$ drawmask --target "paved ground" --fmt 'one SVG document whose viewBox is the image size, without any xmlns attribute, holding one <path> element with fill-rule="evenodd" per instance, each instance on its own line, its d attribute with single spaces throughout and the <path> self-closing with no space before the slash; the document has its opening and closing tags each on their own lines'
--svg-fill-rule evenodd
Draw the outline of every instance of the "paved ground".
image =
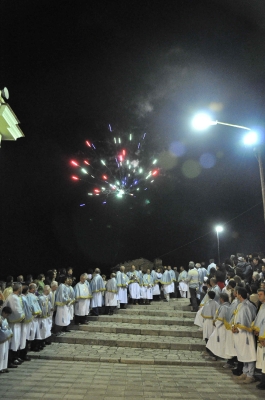
<svg viewBox="0 0 265 400">
<path fill-rule="evenodd" d="M 24 364 L 17 369 L 0 376 L 0 396 L 1 400 L 41 399 L 74 400 L 90 399 L 97 400 L 128 400 L 190 399 L 194 400 L 199 399 L 207 400 L 226 399 L 248 399 L 264 399 L 264 392 L 256 390 L 255 383 L 247 386 L 240 385 L 230 376 L 232 372 L 212 367 L 184 367 L 168 366 L 113 364 L 96 362 L 90 363 L 80 362 L 45 360 L 35 360 Z"/>
</svg>

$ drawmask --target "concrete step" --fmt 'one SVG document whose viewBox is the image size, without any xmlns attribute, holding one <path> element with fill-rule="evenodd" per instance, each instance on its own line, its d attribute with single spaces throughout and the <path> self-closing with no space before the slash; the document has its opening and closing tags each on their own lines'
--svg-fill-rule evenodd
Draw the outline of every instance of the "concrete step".
<svg viewBox="0 0 265 400">
<path fill-rule="evenodd" d="M 164 309 L 166 310 L 157 309 L 157 310 L 149 308 L 145 309 L 140 306 L 138 308 L 134 308 L 122 309 L 116 312 L 115 314 L 126 315 L 138 315 L 153 316 L 168 317 L 172 317 L 195 318 L 196 314 L 190 311 L 186 311 L 171 309 Z"/>
<path fill-rule="evenodd" d="M 145 364 L 168 365 L 193 366 L 213 366 L 217 368 L 221 368 L 225 361 L 208 361 L 203 357 L 201 355 L 201 351 L 162 349 L 152 349 L 140 348 L 120 347 L 104 346 L 96 345 L 88 346 L 80 344 L 52 343 L 52 345 L 47 347 L 39 353 L 30 352 L 29 355 L 34 359 L 44 359 L 53 360 L 74 361 L 97 362 L 132 364 Z"/>
<path fill-rule="evenodd" d="M 112 335 L 104 332 L 97 332 L 96 334 L 92 334 L 85 331 L 73 331 L 62 336 L 56 337 L 53 340 L 58 343 L 76 344 L 93 345 L 97 345 L 113 347 L 147 348 L 152 349 L 185 350 L 191 350 L 202 351 L 205 347 L 205 343 L 201 338 L 193 337 L 161 336 L 162 337 L 144 334 L 138 335 L 133 334 L 117 333 Z"/>
<path fill-rule="evenodd" d="M 121 313 L 120 312 L 111 316 L 105 315 L 101 315 L 98 317 L 88 317 L 88 321 L 108 322 L 108 321 L 125 323 L 136 324 L 141 324 L 164 325 L 175 325 L 190 326 L 194 325 L 195 313 L 192 313 L 194 318 L 183 318 L 174 316 L 173 318 L 167 317 L 149 316 L 149 314 L 143 315 L 130 315 L 125 312 Z"/>
<path fill-rule="evenodd" d="M 162 326 L 149 324 L 148 326 L 141 324 L 133 324 L 118 322 L 102 322 L 94 321 L 86 325 L 82 325 L 78 326 L 74 325 L 69 328 L 74 331 L 95 332 L 101 332 L 114 334 L 117 333 L 122 333 L 138 335 L 164 336 L 183 337 L 191 337 L 202 338 L 202 331 L 199 331 L 197 326 L 187 326 L 184 328 L 183 326 L 173 325 Z"/>
</svg>

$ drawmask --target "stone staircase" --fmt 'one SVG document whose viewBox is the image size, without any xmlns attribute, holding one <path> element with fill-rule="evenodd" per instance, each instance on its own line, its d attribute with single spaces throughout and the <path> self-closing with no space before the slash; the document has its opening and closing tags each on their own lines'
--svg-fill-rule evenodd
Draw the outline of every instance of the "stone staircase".
<svg viewBox="0 0 265 400">
<path fill-rule="evenodd" d="M 89 324 L 80 326 L 70 325 L 71 332 L 55 338 L 52 344 L 39 353 L 29 353 L 32 358 L 72 361 L 106 362 L 132 364 L 142 364 L 206 366 L 213 365 L 219 367 L 224 363 L 219 361 L 215 362 L 205 360 L 201 355 L 206 345 L 202 339 L 202 333 L 193 323 L 195 314 L 190 311 L 187 299 L 171 299 L 169 303 L 163 302 L 154 302 L 150 305 L 128 305 L 128 309 L 115 311 L 114 316 L 102 315 L 95 317 L 89 317 Z"/>
</svg>

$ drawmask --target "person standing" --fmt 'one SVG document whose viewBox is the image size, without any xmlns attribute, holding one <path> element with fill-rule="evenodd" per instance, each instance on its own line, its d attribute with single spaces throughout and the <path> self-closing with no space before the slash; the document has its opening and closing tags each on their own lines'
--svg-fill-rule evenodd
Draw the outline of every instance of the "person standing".
<svg viewBox="0 0 265 400">
<path fill-rule="evenodd" d="M 259 300 L 261 303 L 258 313 L 253 323 L 252 328 L 253 331 L 255 336 L 258 337 L 260 336 L 260 331 L 263 320 L 265 320 L 265 289 L 258 289 L 258 296 Z M 257 354 L 256 369 L 262 369 L 263 355 L 263 348 L 260 342 L 258 340 L 257 347 Z"/>
<path fill-rule="evenodd" d="M 9 343 L 13 335 L 12 331 L 8 324 L 7 318 L 12 314 L 12 311 L 10 307 L 6 306 L 2 310 L 0 318 L 0 373 L 7 372 L 9 372 L 7 368 L 8 366 L 8 361 Z M 18 367 L 14 365 L 11 367 L 15 368 Z"/>
<path fill-rule="evenodd" d="M 160 290 L 161 280 L 162 276 L 160 268 L 158 268 L 155 272 L 153 269 L 152 273 L 154 286 L 153 287 L 153 299 L 156 301 L 160 300 L 160 296 L 161 292 Z"/>
<path fill-rule="evenodd" d="M 207 275 L 210 276 L 210 274 L 211 268 L 215 268 L 216 270 L 216 265 L 214 261 L 214 259 L 210 259 L 209 262 L 209 264 L 207 268 Z"/>
<path fill-rule="evenodd" d="M 85 273 L 80 276 L 80 281 L 75 285 L 74 289 L 75 297 L 76 301 L 74 306 L 75 322 L 76 325 L 84 324 L 88 324 L 88 322 L 86 322 L 86 317 L 89 313 L 90 300 L 92 296 L 89 283 L 87 286 L 86 282 L 87 278 L 87 274 Z"/>
<path fill-rule="evenodd" d="M 165 270 L 164 268 L 164 272 L 161 278 L 161 283 L 163 286 L 163 291 L 165 299 L 165 301 L 169 302 L 170 297 L 170 293 L 174 292 L 174 287 L 172 287 L 173 279 L 172 281 L 172 276 L 167 268 L 167 266 Z"/>
<path fill-rule="evenodd" d="M 181 266 L 180 269 L 180 273 L 178 278 L 179 286 L 180 295 L 182 298 L 186 298 L 186 297 L 190 298 L 189 286 L 188 285 L 185 281 L 188 275 L 187 271 L 185 270 L 183 266 Z"/>
<path fill-rule="evenodd" d="M 38 301 L 41 309 L 41 313 L 38 319 L 39 323 L 39 330 L 40 334 L 41 342 L 40 344 L 42 348 L 46 346 L 46 340 L 51 336 L 51 332 L 49 320 L 50 313 L 51 309 L 51 305 L 49 296 L 50 292 L 50 287 L 49 285 L 45 285 L 43 289 L 43 293 L 39 296 Z"/>
<path fill-rule="evenodd" d="M 10 294 L 4 304 L 4 307 L 10 307 L 13 313 L 8 316 L 8 322 L 11 329 L 12 329 L 13 335 L 10 342 L 10 360 L 13 365 L 19 365 L 24 361 L 19 358 L 19 354 L 18 352 L 20 348 L 21 338 L 21 323 L 25 317 L 21 295 L 22 291 L 22 285 L 19 283 L 14 283 L 13 288 L 13 293 Z"/>
<path fill-rule="evenodd" d="M 209 299 L 205 304 L 202 311 L 201 315 L 203 319 L 203 338 L 205 341 L 207 346 L 207 343 L 215 328 L 213 324 L 213 321 L 215 317 L 216 313 L 217 310 L 219 306 L 217 302 L 214 300 L 215 296 L 215 292 L 209 290 L 208 295 Z M 213 353 L 206 347 L 206 352 L 202 354 L 205 355 L 209 355 L 215 361 L 215 357 Z"/>
<path fill-rule="evenodd" d="M 111 315 L 113 315 L 114 310 L 117 306 L 118 303 L 117 298 L 118 290 L 115 272 L 110 275 L 110 279 L 106 282 L 106 287 L 105 285 L 106 290 L 105 295 L 105 300 L 106 314 Z"/>
<path fill-rule="evenodd" d="M 33 316 L 32 325 L 30 329 L 29 336 L 28 340 L 31 341 L 31 350 L 34 351 L 39 352 L 40 350 L 40 338 L 39 325 L 38 318 L 41 314 L 41 309 L 38 301 L 38 297 L 36 296 L 37 286 L 34 282 L 29 285 L 29 288 L 27 296 L 28 303 L 31 310 L 32 316 Z"/>
<path fill-rule="evenodd" d="M 260 325 L 260 330 L 258 338 L 259 343 L 261 346 L 263 350 L 262 365 L 261 363 L 262 370 L 262 374 L 261 381 L 257 386 L 256 384 L 257 389 L 261 390 L 265 390 L 265 317 L 262 321 L 262 322 Z"/>
<path fill-rule="evenodd" d="M 239 301 L 239 304 L 236 310 L 234 318 L 234 322 L 232 325 L 232 330 L 234 337 L 234 342 L 238 360 L 239 361 L 244 363 L 243 368 L 243 373 L 238 377 L 238 381 L 244 384 L 248 384 L 255 381 L 254 377 L 254 373 L 256 357 L 256 349 L 254 337 L 253 332 L 251 326 L 255 318 L 256 314 L 255 306 L 247 300 L 247 292 L 245 288 L 237 287 L 237 297 Z"/>
<path fill-rule="evenodd" d="M 125 267 L 121 265 L 120 269 L 121 270 L 117 272 L 116 277 L 118 291 L 117 298 L 119 302 L 120 306 L 121 310 L 122 309 L 126 308 L 126 304 L 128 303 L 128 297 L 127 290 L 129 282 L 129 278 L 128 277 L 125 273 Z"/>
<path fill-rule="evenodd" d="M 140 287 L 141 277 L 138 271 L 135 270 L 135 266 L 133 265 L 132 264 L 131 271 L 128 272 L 127 275 L 129 279 L 129 290 L 130 296 L 132 300 L 132 303 L 138 305 L 138 301 L 140 298 Z"/>
<path fill-rule="evenodd" d="M 189 289 L 191 298 L 192 311 L 195 312 L 199 311 L 198 310 L 197 293 L 198 288 L 199 290 L 199 275 L 194 263 L 194 262 L 191 261 L 189 264 L 189 269 L 187 277 L 185 280 L 185 282 L 189 285 Z"/>
<path fill-rule="evenodd" d="M 94 275 L 92 280 L 90 284 L 92 295 L 92 310 L 94 315 L 97 316 L 99 315 L 99 310 L 98 308 L 102 307 L 103 303 L 103 294 L 105 291 L 105 285 L 103 280 L 100 274 L 100 269 L 96 268 L 94 272 Z"/>
<path fill-rule="evenodd" d="M 153 290 L 154 282 L 152 277 L 150 273 L 150 269 L 147 269 L 147 270 L 146 274 L 143 275 L 142 286 L 142 293 L 143 303 L 146 304 L 150 305 L 150 300 L 153 300 Z"/>
<path fill-rule="evenodd" d="M 55 299 L 56 310 L 55 323 L 56 326 L 59 327 L 59 332 L 56 334 L 60 334 L 62 331 L 67 332 L 68 330 L 67 328 L 70 324 L 70 313 L 69 306 L 71 302 L 70 294 L 69 292 L 69 288 L 67 284 L 69 278 L 65 275 L 60 277 L 62 283 L 59 286 L 56 292 Z"/>
</svg>

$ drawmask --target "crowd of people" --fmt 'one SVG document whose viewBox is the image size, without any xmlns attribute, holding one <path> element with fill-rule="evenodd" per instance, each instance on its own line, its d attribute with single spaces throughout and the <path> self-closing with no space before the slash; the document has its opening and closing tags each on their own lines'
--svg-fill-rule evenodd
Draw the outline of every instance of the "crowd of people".
<svg viewBox="0 0 265 400">
<path fill-rule="evenodd" d="M 254 381 L 255 368 L 262 370 L 261 381 L 257 387 L 265 390 L 265 260 L 261 254 L 245 258 L 243 254 L 236 256 L 232 256 L 218 267 L 211 259 L 209 264 L 189 262 L 187 271 L 182 265 L 179 269 L 168 266 L 144 271 L 133 266 L 126 273 L 124 265 L 107 280 L 97 267 L 93 273 L 83 273 L 77 283 L 72 269 L 58 271 L 52 270 L 38 276 L 35 281 L 30 274 L 25 278 L 21 275 L 14 281 L 12 276 L 7 277 L 6 282 L 0 281 L 0 305 L 1 309 L 0 326 L 0 373 L 9 372 L 9 368 L 15 368 L 31 358 L 27 354 L 29 350 L 38 352 L 51 343 L 51 335 L 61 336 L 68 332 L 70 324 L 87 324 L 89 315 L 98 316 L 103 311 L 111 316 L 116 308 L 126 308 L 126 304 L 150 304 L 154 300 L 170 301 L 171 297 L 189 298 L 192 309 L 196 314 L 194 323 L 203 331 L 203 338 L 206 342 L 206 349 L 203 355 L 214 361 L 218 358 L 226 359 L 225 368 L 231 368 L 239 383 L 250 383 Z"/>
</svg>

